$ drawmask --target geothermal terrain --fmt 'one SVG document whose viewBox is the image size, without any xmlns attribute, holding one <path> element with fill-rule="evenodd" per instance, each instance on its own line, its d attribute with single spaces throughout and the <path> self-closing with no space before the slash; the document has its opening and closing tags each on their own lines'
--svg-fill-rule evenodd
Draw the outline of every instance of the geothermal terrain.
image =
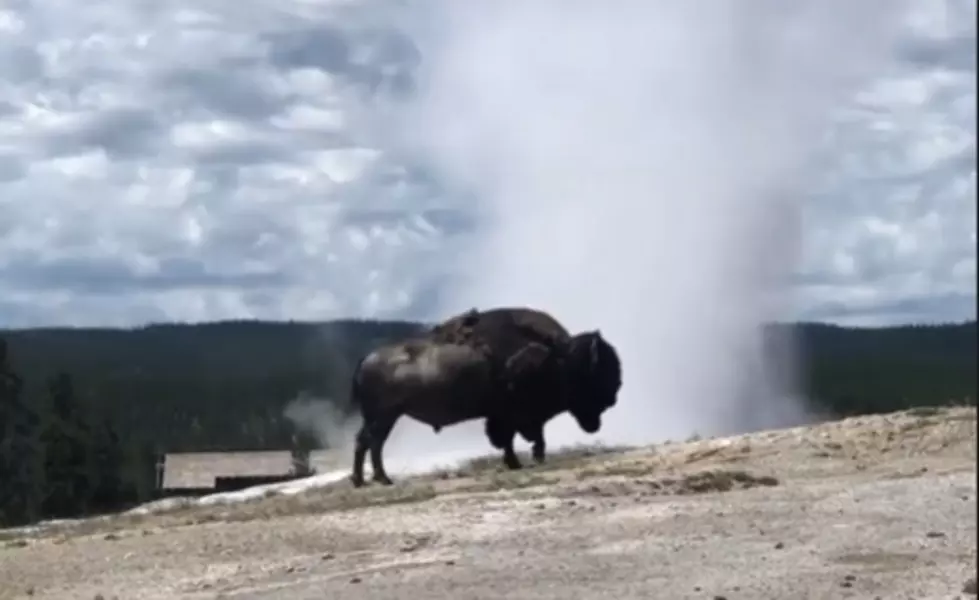
<svg viewBox="0 0 979 600">
<path fill-rule="evenodd" d="M 976 412 L 972 407 L 913 411 L 726 438 L 666 443 L 640 449 L 580 448 L 553 455 L 547 465 L 512 474 L 499 471 L 496 457 L 471 462 L 453 470 L 401 479 L 393 488 L 352 489 L 346 481 L 292 495 L 271 492 L 238 504 L 173 506 L 109 518 L 50 524 L 38 529 L 0 531 L 0 598 L 142 599 L 223 598 L 255 599 L 370 598 L 376 600 L 486 598 L 567 599 L 694 598 L 974 598 L 976 545 Z"/>
</svg>

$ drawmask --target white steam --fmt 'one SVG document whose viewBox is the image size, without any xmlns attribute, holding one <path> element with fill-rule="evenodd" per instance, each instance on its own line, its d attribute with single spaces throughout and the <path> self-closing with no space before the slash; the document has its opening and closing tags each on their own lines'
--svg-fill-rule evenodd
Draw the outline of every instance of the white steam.
<svg viewBox="0 0 979 600">
<path fill-rule="evenodd" d="M 438 312 L 438 319 L 474 306 L 529 305 L 551 311 L 573 331 L 599 328 L 621 353 L 624 383 L 620 399 L 597 436 L 584 436 L 568 417 L 556 419 L 547 432 L 550 446 L 578 442 L 645 443 L 697 433 L 708 435 L 780 425 L 807 419 L 802 403 L 794 399 L 791 340 L 780 340 L 783 354 L 778 374 L 762 351 L 762 324 L 781 318 L 789 307 L 784 283 L 794 267 L 802 233 L 798 211 L 807 194 L 806 166 L 834 109 L 886 60 L 904 17 L 903 5 L 888 0 L 718 1 L 707 4 L 675 0 L 619 0 L 611 3 L 577 0 L 436 2 L 419 42 L 424 76 L 409 117 L 410 137 L 445 182 L 474 193 L 489 225 L 459 264 L 459 282 Z M 484 453 L 490 449 L 475 423 L 439 434 L 406 419 L 395 431 L 387 456 Z"/>
<path fill-rule="evenodd" d="M 310 436 L 316 441 L 318 448 L 333 449 L 345 453 L 352 449 L 353 439 L 358 425 L 354 425 L 343 413 L 334 401 L 305 394 L 300 394 L 284 408 L 284 417 L 290 421 L 296 431 Z"/>
</svg>

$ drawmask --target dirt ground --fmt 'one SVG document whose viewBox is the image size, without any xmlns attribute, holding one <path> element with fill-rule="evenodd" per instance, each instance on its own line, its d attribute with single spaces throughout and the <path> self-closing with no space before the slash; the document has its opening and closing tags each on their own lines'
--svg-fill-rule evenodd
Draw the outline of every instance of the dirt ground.
<svg viewBox="0 0 979 600">
<path fill-rule="evenodd" d="M 664 444 L 636 450 L 578 449 L 554 456 L 547 465 L 510 474 L 499 471 L 496 457 L 447 472 L 403 480 L 392 488 L 351 489 L 347 482 L 296 496 L 272 495 L 243 505 L 170 509 L 160 513 L 51 525 L 36 531 L 0 531 L 0 598 L 281 599 L 361 598 L 400 600 L 406 598 L 625 599 L 746 598 L 970 598 L 976 569 L 976 410 L 957 408 L 938 411 L 923 410 L 729 438 Z"/>
</svg>

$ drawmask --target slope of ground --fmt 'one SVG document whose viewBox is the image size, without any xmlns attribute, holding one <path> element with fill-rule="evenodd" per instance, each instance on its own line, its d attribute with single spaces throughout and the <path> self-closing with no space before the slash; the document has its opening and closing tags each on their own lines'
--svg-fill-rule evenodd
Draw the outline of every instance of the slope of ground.
<svg viewBox="0 0 979 600">
<path fill-rule="evenodd" d="M 515 473 L 499 472 L 496 457 L 446 472 L 411 478 L 392 488 L 351 489 L 346 481 L 293 497 L 274 494 L 240 505 L 183 507 L 160 512 L 47 526 L 30 532 L 0 531 L 0 598 L 198 598 L 293 599 L 339 597 L 383 599 L 426 598 L 628 599 L 633 598 L 970 598 L 968 587 L 976 568 L 976 413 L 974 408 L 913 411 L 721 439 L 669 443 L 635 450 L 577 450 L 554 456 L 547 465 Z"/>
</svg>

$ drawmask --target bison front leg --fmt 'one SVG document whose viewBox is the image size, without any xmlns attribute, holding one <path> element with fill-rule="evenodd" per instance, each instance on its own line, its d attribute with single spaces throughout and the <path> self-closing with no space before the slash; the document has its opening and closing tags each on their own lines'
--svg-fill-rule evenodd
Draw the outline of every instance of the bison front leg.
<svg viewBox="0 0 979 600">
<path fill-rule="evenodd" d="M 516 429 L 512 425 L 501 419 L 491 417 L 486 419 L 485 424 L 485 431 L 493 447 L 504 451 L 503 461 L 505 466 L 511 470 L 517 470 L 523 468 L 515 452 L 513 444 L 516 433 Z"/>
<path fill-rule="evenodd" d="M 543 463 L 545 459 L 546 449 L 546 445 L 544 435 L 543 426 L 539 426 L 533 428 L 526 432 L 528 434 L 523 437 L 532 443 L 532 456 L 535 462 L 539 464 Z"/>
<path fill-rule="evenodd" d="M 532 444 L 532 455 L 534 460 L 539 464 L 544 462 L 546 447 L 544 435 L 543 424 L 535 425 L 524 425 L 518 428 L 518 432 L 523 439 Z"/>
</svg>

